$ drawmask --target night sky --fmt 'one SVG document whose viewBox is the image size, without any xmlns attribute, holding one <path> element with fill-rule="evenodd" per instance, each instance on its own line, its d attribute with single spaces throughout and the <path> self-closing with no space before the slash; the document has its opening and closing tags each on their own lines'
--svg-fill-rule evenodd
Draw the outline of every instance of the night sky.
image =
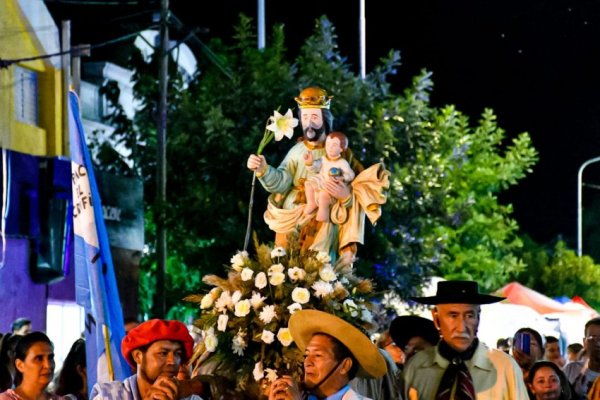
<svg viewBox="0 0 600 400">
<path fill-rule="evenodd" d="M 453 104 L 475 122 L 485 108 L 493 109 L 508 138 L 512 138 L 525 131 L 529 133 L 540 158 L 532 173 L 514 188 L 501 195 L 501 202 L 514 204 L 514 215 L 522 229 L 540 243 L 549 243 L 561 236 L 575 249 L 577 214 L 577 171 L 584 161 L 600 155 L 600 102 L 597 95 L 600 85 L 600 2 L 591 0 L 469 1 L 454 2 L 425 0 L 397 1 L 370 0 L 366 2 L 367 72 L 392 49 L 401 51 L 402 65 L 393 82 L 393 89 L 399 93 L 422 68 L 433 72 L 434 89 L 431 100 L 434 106 Z M 326 14 L 336 28 L 340 49 L 358 73 L 358 33 L 359 1 L 335 0 L 316 2 L 278 2 L 266 0 L 267 36 L 273 23 L 285 23 L 286 44 L 291 55 L 295 55 L 300 45 L 312 33 L 316 18 Z M 136 30 L 142 24 L 150 24 L 150 9 L 159 9 L 159 1 L 120 1 L 129 5 L 98 5 L 99 1 L 47 0 L 47 5 L 57 20 L 71 19 L 73 43 L 94 43 L 117 36 L 119 32 Z M 248 0 L 201 2 L 190 0 L 170 0 L 170 9 L 189 29 L 202 28 L 199 38 L 206 42 L 215 35 L 229 41 L 240 12 L 256 18 L 256 1 Z M 586 168 L 583 182 L 600 185 L 600 162 Z M 584 188 L 584 204 L 600 200 L 598 189 Z M 110 46 L 94 52 L 93 57 L 101 57 L 111 52 Z M 585 218 L 587 227 L 595 222 Z M 116 0 L 104 3 L 120 3 Z"/>
</svg>

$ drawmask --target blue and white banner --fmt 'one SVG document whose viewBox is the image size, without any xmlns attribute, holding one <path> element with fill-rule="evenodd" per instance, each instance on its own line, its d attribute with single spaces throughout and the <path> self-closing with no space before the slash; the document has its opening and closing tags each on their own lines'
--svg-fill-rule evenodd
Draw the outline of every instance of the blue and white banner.
<svg viewBox="0 0 600 400">
<path fill-rule="evenodd" d="M 120 345 L 124 335 L 123 315 L 113 266 L 108 237 L 103 217 L 103 212 L 91 160 L 80 117 L 79 100 L 74 92 L 69 93 L 69 124 L 73 203 L 74 261 L 77 303 L 85 309 L 86 319 L 85 333 L 87 370 L 89 391 L 96 382 L 104 382 L 112 380 L 123 380 L 133 373 L 121 354 Z"/>
</svg>

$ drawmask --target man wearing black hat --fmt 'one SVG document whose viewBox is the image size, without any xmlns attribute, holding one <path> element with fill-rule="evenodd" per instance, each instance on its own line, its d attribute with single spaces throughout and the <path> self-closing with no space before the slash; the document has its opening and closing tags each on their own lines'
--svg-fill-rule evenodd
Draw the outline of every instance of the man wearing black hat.
<svg viewBox="0 0 600 400">
<path fill-rule="evenodd" d="M 436 305 L 432 311 L 433 321 L 441 336 L 441 340 L 436 346 L 417 353 L 406 366 L 402 374 L 404 397 L 410 400 L 527 400 L 528 396 L 520 368 L 508 354 L 494 349 L 490 349 L 477 339 L 480 311 L 480 305 L 501 301 L 503 298 L 479 293 L 477 282 L 471 281 L 442 281 L 437 284 L 436 296 L 411 298 L 423 304 Z"/>
<path fill-rule="evenodd" d="M 439 334 L 433 322 L 429 319 L 414 315 L 398 316 L 393 320 L 390 326 L 390 334 L 396 345 L 400 347 L 404 353 L 405 357 L 405 363 L 418 352 L 434 346 L 439 342 Z"/>
</svg>

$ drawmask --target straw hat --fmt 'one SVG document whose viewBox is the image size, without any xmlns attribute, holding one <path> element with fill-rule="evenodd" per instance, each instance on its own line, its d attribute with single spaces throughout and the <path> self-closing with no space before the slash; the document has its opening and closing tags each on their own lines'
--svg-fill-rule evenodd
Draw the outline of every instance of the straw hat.
<svg viewBox="0 0 600 400">
<path fill-rule="evenodd" d="M 304 352 L 308 343 L 314 334 L 323 333 L 334 337 L 346 346 L 356 359 L 359 365 L 357 376 L 376 378 L 383 376 L 387 371 L 386 363 L 378 348 L 372 343 L 370 339 L 357 328 L 340 318 L 328 313 L 316 310 L 298 310 L 290 317 L 289 324 L 290 332 L 299 349 Z"/>
</svg>

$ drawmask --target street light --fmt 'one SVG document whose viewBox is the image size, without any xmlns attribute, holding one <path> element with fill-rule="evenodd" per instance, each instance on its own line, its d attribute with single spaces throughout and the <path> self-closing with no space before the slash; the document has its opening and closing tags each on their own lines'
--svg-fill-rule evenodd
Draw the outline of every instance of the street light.
<svg viewBox="0 0 600 400">
<path fill-rule="evenodd" d="M 582 255 L 582 194 L 582 176 L 584 168 L 589 165 L 596 162 L 600 161 L 600 157 L 596 157 L 591 159 L 584 162 L 579 169 L 578 174 L 578 215 L 577 238 L 577 253 L 580 258 Z"/>
</svg>

